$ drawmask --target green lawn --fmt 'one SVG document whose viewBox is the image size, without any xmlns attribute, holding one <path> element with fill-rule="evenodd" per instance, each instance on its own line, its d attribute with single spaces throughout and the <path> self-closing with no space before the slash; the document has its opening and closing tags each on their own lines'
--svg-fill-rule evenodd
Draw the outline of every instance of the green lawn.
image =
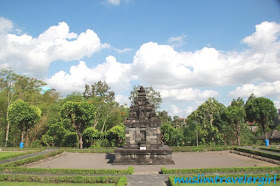
<svg viewBox="0 0 280 186">
<path fill-rule="evenodd" d="M 27 154 L 31 153 L 29 152 L 24 151 L 22 152 L 16 152 L 18 151 L 14 152 L 8 151 L 9 152 L 5 151 L 0 151 L 0 161 L 2 160 L 11 158 Z"/>
<path fill-rule="evenodd" d="M 243 184 L 235 183 L 221 183 L 223 184 L 219 183 L 210 183 L 206 184 L 180 184 L 180 186 L 184 186 L 182 185 L 187 186 L 187 185 L 196 186 L 257 186 L 262 184 L 256 183 L 255 184 L 253 183 L 249 184 L 245 183 L 247 184 L 241 183 Z M 264 183 L 263 186 L 279 186 L 280 184 L 279 182 L 276 182 L 276 184 L 273 183 L 267 184 Z"/>
<path fill-rule="evenodd" d="M 0 181 L 0 185 L 3 186 L 81 186 L 79 185 L 84 186 L 90 186 L 88 185 L 97 186 L 116 186 L 116 184 L 97 184 L 89 183 L 91 184 L 74 183 L 44 183 L 28 182 L 6 182 L 2 181 L 1 183 Z"/>
</svg>

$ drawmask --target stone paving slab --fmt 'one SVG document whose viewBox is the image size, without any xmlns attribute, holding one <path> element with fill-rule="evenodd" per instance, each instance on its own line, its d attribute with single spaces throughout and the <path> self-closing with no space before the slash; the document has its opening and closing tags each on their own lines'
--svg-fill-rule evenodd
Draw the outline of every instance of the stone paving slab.
<svg viewBox="0 0 280 186">
<path fill-rule="evenodd" d="M 146 174 L 142 175 L 127 175 L 128 185 L 129 186 L 166 186 L 168 182 L 168 175 L 158 174 Z"/>
<path fill-rule="evenodd" d="M 228 151 L 214 152 L 185 152 L 173 153 L 173 160 L 175 161 L 175 165 L 112 165 L 113 154 L 99 153 L 71 153 L 65 152 L 55 157 L 30 164 L 24 166 L 28 167 L 49 168 L 70 168 L 93 169 L 126 169 L 130 166 L 134 167 L 135 173 L 148 174 L 157 174 L 161 171 L 161 167 L 172 168 L 178 169 L 179 168 L 205 168 L 228 167 L 252 167 L 273 166 L 277 166 L 277 165 L 234 154 L 233 154 Z"/>
</svg>

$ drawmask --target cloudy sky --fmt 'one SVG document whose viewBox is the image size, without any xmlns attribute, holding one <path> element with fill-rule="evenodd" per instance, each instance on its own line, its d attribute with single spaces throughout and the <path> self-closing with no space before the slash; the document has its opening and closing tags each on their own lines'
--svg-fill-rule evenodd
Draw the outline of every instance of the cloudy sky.
<svg viewBox="0 0 280 186">
<path fill-rule="evenodd" d="M 0 67 L 10 67 L 18 73 L 41 79 L 48 83 L 48 87 L 54 88 L 64 96 L 74 91 L 83 92 L 85 84 L 92 84 L 100 80 L 107 82 L 112 90 L 116 92 L 116 100 L 122 103 L 129 103 L 128 97 L 133 85 L 151 86 L 156 90 L 161 92 L 163 100 L 161 109 L 167 110 L 171 115 L 187 116 L 209 97 L 214 97 L 220 102 L 228 106 L 233 98 L 242 97 L 246 100 L 251 93 L 269 98 L 274 101 L 276 107 L 280 109 L 280 0 L 214 0 L 210 1 L 202 0 L 108 0 L 54 0 L 42 1 L 34 0 L 24 1 L 18 0 L 8 1 L 2 0 L 0 4 Z"/>
</svg>

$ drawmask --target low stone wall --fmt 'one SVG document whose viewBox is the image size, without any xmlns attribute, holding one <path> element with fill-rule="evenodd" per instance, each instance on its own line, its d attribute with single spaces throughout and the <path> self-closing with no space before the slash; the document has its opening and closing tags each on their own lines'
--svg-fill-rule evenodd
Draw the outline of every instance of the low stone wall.
<svg viewBox="0 0 280 186">
<path fill-rule="evenodd" d="M 125 149 L 119 148 L 115 149 L 115 159 L 113 163 L 111 164 L 116 165 L 162 165 L 175 164 L 175 163 L 172 158 L 172 149 L 168 147 L 163 147 L 165 148 L 157 149 L 140 150 L 138 149 Z"/>
</svg>

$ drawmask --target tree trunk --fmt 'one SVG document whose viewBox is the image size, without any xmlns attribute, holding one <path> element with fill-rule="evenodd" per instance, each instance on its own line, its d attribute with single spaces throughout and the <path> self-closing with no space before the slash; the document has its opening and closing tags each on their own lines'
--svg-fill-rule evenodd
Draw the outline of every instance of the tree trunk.
<svg viewBox="0 0 280 186">
<path fill-rule="evenodd" d="M 241 124 L 237 123 L 237 144 L 239 147 L 241 143 L 240 136 L 240 125 Z"/>
<path fill-rule="evenodd" d="M 7 111 L 6 115 L 7 123 L 6 133 L 5 142 L 5 147 L 7 147 L 9 133 L 9 129 L 10 123 L 8 120 L 9 112 L 8 111 L 10 103 L 9 95 L 9 91 L 7 91 Z"/>
<path fill-rule="evenodd" d="M 5 140 L 5 147 L 7 147 L 8 140 L 9 132 L 9 127 L 10 123 L 11 122 L 7 121 L 6 135 Z M 8 116 L 8 110 L 7 112 L 7 118 Z"/>
<path fill-rule="evenodd" d="M 103 132 L 106 121 L 106 120 L 105 118 L 102 126 L 101 132 Z"/>
<path fill-rule="evenodd" d="M 81 132 L 77 131 L 79 138 L 79 148 L 82 149 L 83 149 L 83 143 L 82 136 Z"/>
<path fill-rule="evenodd" d="M 21 142 L 24 142 L 24 136 L 25 132 L 23 130 L 21 133 Z"/>
<path fill-rule="evenodd" d="M 95 117 L 94 122 L 93 128 L 96 129 L 97 121 L 97 117 Z"/>
</svg>

